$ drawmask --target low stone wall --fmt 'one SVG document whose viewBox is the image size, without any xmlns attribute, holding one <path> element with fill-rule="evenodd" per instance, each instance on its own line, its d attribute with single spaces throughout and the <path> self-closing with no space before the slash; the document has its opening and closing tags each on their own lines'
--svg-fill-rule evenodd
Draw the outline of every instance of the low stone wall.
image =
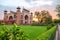
<svg viewBox="0 0 60 40">
<path fill-rule="evenodd" d="M 0 20 L 0 24 L 4 23 L 3 22 L 7 24 L 14 24 L 14 22 L 15 21 L 11 20 L 6 21 Z"/>
<path fill-rule="evenodd" d="M 7 24 L 14 24 L 14 21 L 10 20 L 4 22 Z"/>
</svg>

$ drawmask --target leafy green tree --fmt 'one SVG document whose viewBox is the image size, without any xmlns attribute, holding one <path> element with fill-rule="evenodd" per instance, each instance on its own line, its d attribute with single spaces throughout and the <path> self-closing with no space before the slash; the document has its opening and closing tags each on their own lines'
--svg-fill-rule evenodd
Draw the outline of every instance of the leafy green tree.
<svg viewBox="0 0 60 40">
<path fill-rule="evenodd" d="M 60 23 L 60 19 L 55 19 L 52 21 L 56 24 Z"/>
<path fill-rule="evenodd" d="M 36 11 L 35 13 L 36 17 L 38 20 L 39 22 L 40 20 L 40 16 L 41 18 L 40 12 Z"/>
<path fill-rule="evenodd" d="M 60 20 L 60 5 L 57 5 L 56 10 L 58 12 L 57 16 L 59 17 Z"/>
<path fill-rule="evenodd" d="M 44 10 L 43 10 L 40 12 L 36 11 L 35 13 L 36 17 L 38 20 L 38 22 L 43 23 L 51 23 L 52 21 L 52 17 L 49 13 L 48 11 Z"/>
<path fill-rule="evenodd" d="M 49 13 L 48 11 L 44 10 L 42 10 L 41 13 L 41 21 L 45 23 L 50 23 L 52 21 L 52 17 Z"/>
</svg>

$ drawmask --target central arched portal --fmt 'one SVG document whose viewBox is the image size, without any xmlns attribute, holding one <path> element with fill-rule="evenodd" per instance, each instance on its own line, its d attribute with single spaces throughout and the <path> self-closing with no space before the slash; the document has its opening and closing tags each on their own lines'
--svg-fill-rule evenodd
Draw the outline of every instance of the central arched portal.
<svg viewBox="0 0 60 40">
<path fill-rule="evenodd" d="M 28 24 L 28 15 L 25 15 L 25 24 Z"/>
<path fill-rule="evenodd" d="M 9 20 L 13 20 L 13 17 L 11 16 L 10 15 Z"/>
<path fill-rule="evenodd" d="M 25 20 L 28 20 L 28 16 L 26 14 L 25 16 Z"/>
<path fill-rule="evenodd" d="M 14 23 L 13 16 L 9 16 L 9 20 L 8 24 L 13 24 Z"/>
</svg>

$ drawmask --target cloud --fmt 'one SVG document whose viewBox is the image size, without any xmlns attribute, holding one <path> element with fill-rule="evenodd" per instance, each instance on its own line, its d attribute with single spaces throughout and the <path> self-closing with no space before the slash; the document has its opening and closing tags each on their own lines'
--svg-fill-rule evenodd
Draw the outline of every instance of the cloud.
<svg viewBox="0 0 60 40">
<path fill-rule="evenodd" d="M 39 6 L 48 5 L 52 5 L 53 1 L 35 1 L 33 2 L 32 0 L 31 4 L 35 6 Z"/>
<path fill-rule="evenodd" d="M 6 1 L 3 0 L 0 4 L 7 6 L 13 6 L 17 7 L 18 6 L 22 7 L 31 8 L 35 6 L 38 6 L 49 5 L 51 6 L 53 2 L 52 0 L 46 0 L 48 1 L 44 0 L 29 0 L 31 1 L 25 0 L 4 0 Z"/>
<path fill-rule="evenodd" d="M 24 0 L 4 0 L 6 1 L 3 0 L 0 4 L 6 6 L 13 6 L 17 7 L 17 6 L 29 8 L 33 6 L 29 5 L 31 4 L 29 3 Z"/>
</svg>

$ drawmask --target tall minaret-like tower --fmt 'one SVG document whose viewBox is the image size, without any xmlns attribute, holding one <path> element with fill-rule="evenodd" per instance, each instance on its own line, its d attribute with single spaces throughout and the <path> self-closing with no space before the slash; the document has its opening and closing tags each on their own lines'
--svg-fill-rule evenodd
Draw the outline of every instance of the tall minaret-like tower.
<svg viewBox="0 0 60 40">
<path fill-rule="evenodd" d="M 4 13 L 4 21 L 7 21 L 8 17 L 7 16 L 7 10 L 5 10 Z"/>
<path fill-rule="evenodd" d="M 20 15 L 21 11 L 19 10 L 22 8 L 18 7 L 17 6 L 16 18 L 16 23 L 19 24 L 20 24 Z"/>
<path fill-rule="evenodd" d="M 32 22 L 33 20 L 33 13 L 31 13 L 30 20 L 30 24 L 34 23 Z"/>
</svg>

